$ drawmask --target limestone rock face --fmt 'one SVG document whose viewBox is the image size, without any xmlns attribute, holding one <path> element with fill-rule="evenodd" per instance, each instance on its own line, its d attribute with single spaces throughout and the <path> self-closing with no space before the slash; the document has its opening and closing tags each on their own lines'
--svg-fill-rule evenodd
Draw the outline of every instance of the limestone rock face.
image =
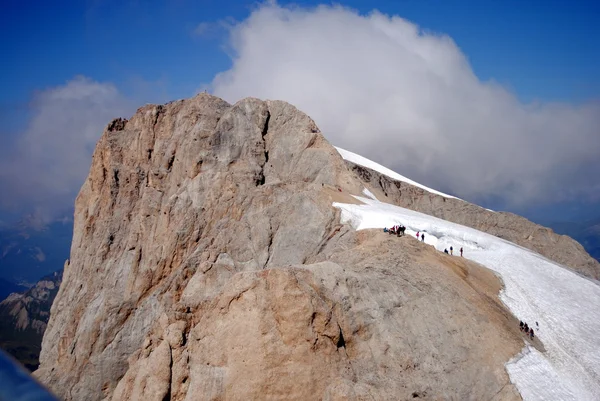
<svg viewBox="0 0 600 401">
<path fill-rule="evenodd" d="M 495 276 L 478 265 L 442 254 L 414 239 L 391 237 L 377 230 L 356 232 L 341 224 L 333 201 L 356 202 L 349 194 L 360 194 L 365 186 L 307 116 L 287 103 L 247 98 L 232 106 L 205 93 L 195 97 L 161 106 L 145 105 L 129 120 L 114 120 L 106 129 L 95 150 L 90 173 L 77 198 L 72 250 L 44 337 L 37 376 L 65 400 L 275 400 L 472 399 L 519 400 L 503 366 L 524 344 L 515 322 L 496 297 L 500 285 Z"/>
<path fill-rule="evenodd" d="M 580 244 L 568 236 L 556 234 L 549 228 L 541 226 L 513 213 L 491 211 L 459 199 L 447 198 L 427 191 L 420 188 L 391 178 L 371 169 L 347 161 L 348 166 L 360 177 L 362 181 L 380 195 L 380 200 L 473 228 L 491 234 L 532 250 L 546 257 L 588 277 L 600 280 L 600 263 L 589 255 Z"/>
</svg>

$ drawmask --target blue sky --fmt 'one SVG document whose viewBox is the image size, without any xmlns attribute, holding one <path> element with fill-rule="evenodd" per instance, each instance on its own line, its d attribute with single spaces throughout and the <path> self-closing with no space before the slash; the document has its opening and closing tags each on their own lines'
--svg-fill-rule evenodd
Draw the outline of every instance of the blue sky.
<svg viewBox="0 0 600 401">
<path fill-rule="evenodd" d="M 252 1 L 186 1 L 64 1 L 52 6 L 45 2 L 7 0 L 3 4 L 0 23 L 2 61 L 0 79 L 1 141 L 16 141 L 31 124 L 39 94 L 64 85 L 80 75 L 96 82 L 110 84 L 132 105 L 138 106 L 147 102 L 161 102 L 191 96 L 205 85 L 210 85 L 217 74 L 232 68 L 232 48 L 225 25 L 233 26 L 246 19 L 262 4 Z M 576 106 L 597 102 L 600 94 L 600 3 L 592 1 L 411 1 L 347 1 L 338 3 L 355 10 L 363 16 L 376 9 L 387 15 L 397 15 L 417 25 L 426 32 L 448 35 L 467 59 L 475 75 L 482 83 L 495 82 L 525 105 L 558 103 Z M 584 201 L 578 195 L 570 198 L 551 200 L 542 208 L 538 208 L 539 201 L 507 207 L 539 219 L 535 210 L 568 218 L 592 215 L 597 211 L 599 197 Z M 492 206 L 505 204 L 490 195 L 469 198 Z M 290 2 L 280 1 L 279 6 L 295 4 L 303 9 L 323 3 L 308 1 Z M 433 172 L 414 170 L 417 178 L 427 181 Z M 4 192 L 11 191 L 9 182 L 0 180 Z M 450 183 L 445 190 L 453 190 Z"/>
<path fill-rule="evenodd" d="M 217 33 L 208 38 L 199 39 L 192 34 L 197 24 L 229 19 L 243 20 L 258 2 L 252 1 L 97 1 L 62 1 L 60 7 L 52 6 L 45 1 L 4 1 L 0 27 L 3 40 L 0 47 L 4 56 L 1 99 L 3 105 L 24 105 L 34 91 L 61 84 L 80 73 L 100 81 L 110 81 L 127 90 L 141 90 L 137 86 L 159 84 L 158 94 L 176 97 L 189 96 L 201 82 L 209 82 L 216 73 L 227 68 L 231 62 L 222 50 L 223 38 Z M 483 80 L 494 79 L 511 87 L 523 100 L 530 101 L 534 99 L 580 101 L 597 97 L 600 92 L 600 54 L 598 41 L 600 37 L 600 3 L 592 1 L 424 1 L 411 0 L 407 1 L 347 1 L 339 3 L 365 13 L 375 9 L 387 14 L 399 15 L 418 24 L 425 29 L 445 33 L 452 37 L 468 57 L 477 75 Z M 295 2 L 282 1 L 278 4 L 315 5 L 328 2 L 299 1 Z"/>
</svg>

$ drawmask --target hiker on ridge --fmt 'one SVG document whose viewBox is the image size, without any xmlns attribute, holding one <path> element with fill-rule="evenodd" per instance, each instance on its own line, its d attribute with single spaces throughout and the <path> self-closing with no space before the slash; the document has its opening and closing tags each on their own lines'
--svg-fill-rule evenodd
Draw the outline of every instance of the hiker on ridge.
<svg viewBox="0 0 600 401">
<path fill-rule="evenodd" d="M 450 255 L 453 255 L 453 248 L 451 245 L 450 250 Z"/>
<path fill-rule="evenodd" d="M 421 234 L 421 239 L 424 243 L 425 234 L 423 234 L 425 233 Z"/>
<path fill-rule="evenodd" d="M 461 246 L 460 251 L 460 255 L 462 258 L 463 254 L 463 249 Z"/>
</svg>

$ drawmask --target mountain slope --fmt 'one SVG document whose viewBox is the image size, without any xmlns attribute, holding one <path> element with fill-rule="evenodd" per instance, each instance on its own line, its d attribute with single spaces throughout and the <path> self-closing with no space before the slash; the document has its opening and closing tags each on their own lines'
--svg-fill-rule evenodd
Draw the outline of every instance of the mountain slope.
<svg viewBox="0 0 600 401">
<path fill-rule="evenodd" d="M 494 275 L 476 263 L 447 257 L 410 237 L 396 238 L 377 230 L 358 232 L 340 220 L 342 213 L 333 203 L 360 204 L 365 184 L 326 140 L 310 118 L 285 102 L 245 99 L 232 106 L 205 93 L 195 97 L 161 106 L 142 106 L 130 120 L 117 119 L 109 124 L 95 150 L 90 173 L 76 201 L 72 251 L 44 338 L 37 376 L 65 400 L 296 399 L 385 399 L 440 398 L 513 400 L 520 399 L 504 367 L 526 342 L 543 351 L 542 343 L 522 338 L 517 322 L 495 296 L 501 285 Z"/>
<path fill-rule="evenodd" d="M 338 148 L 351 169 L 377 194 L 390 203 L 479 230 L 507 240 L 534 251 L 591 278 L 600 279 L 600 263 L 589 255 L 579 243 L 565 235 L 558 235 L 550 229 L 534 223 L 522 217 L 511 213 L 491 211 L 422 186 L 418 187 L 409 183 L 400 176 L 396 176 L 386 168 L 360 156 Z"/>
<path fill-rule="evenodd" d="M 425 242 L 441 252 L 453 246 L 456 250 L 463 248 L 465 257 L 489 267 L 499 274 L 506 285 L 500 297 L 518 318 L 531 324 L 544 344 L 547 352 L 541 353 L 528 346 L 519 358 L 507 365 L 512 380 L 517 386 L 526 400 L 537 399 L 570 400 L 595 400 L 595 395 L 600 394 L 600 359 L 596 352 L 600 345 L 600 338 L 596 335 L 600 330 L 600 285 L 515 244 L 476 230 L 372 199 L 360 197 L 361 204 L 335 203 L 342 211 L 342 220 L 359 229 L 382 227 L 387 224 L 404 224 L 407 228 L 406 232 L 413 238 L 417 231 L 426 233 Z"/>
</svg>

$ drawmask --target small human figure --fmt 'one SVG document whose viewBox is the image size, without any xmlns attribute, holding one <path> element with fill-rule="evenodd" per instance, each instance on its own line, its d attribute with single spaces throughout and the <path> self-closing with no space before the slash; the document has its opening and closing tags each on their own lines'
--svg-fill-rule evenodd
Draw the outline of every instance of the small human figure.
<svg viewBox="0 0 600 401">
<path fill-rule="evenodd" d="M 537 321 L 536 322 L 536 326 L 539 327 L 539 325 Z"/>
<path fill-rule="evenodd" d="M 450 250 L 450 255 L 453 255 L 453 248 L 451 245 Z"/>
<path fill-rule="evenodd" d="M 417 232 L 416 235 L 416 236 L 418 240 L 420 236 L 420 232 Z"/>
<path fill-rule="evenodd" d="M 524 323 L 524 332 L 527 333 L 529 332 L 529 328 L 527 324 L 528 323 Z"/>
<path fill-rule="evenodd" d="M 462 258 L 463 254 L 463 249 L 461 246 L 460 251 L 460 255 Z"/>
<path fill-rule="evenodd" d="M 404 235 L 406 228 L 405 226 L 401 225 L 400 225 L 397 231 L 397 236 L 404 236 Z"/>
<path fill-rule="evenodd" d="M 520 331 L 523 331 L 524 324 L 523 321 L 520 321 L 519 325 L 520 327 Z"/>
<path fill-rule="evenodd" d="M 529 334 L 531 339 L 535 338 L 534 337 L 534 332 L 533 328 L 530 328 Z"/>
<path fill-rule="evenodd" d="M 425 233 L 421 234 L 421 239 L 424 243 L 425 234 L 423 234 Z"/>
<path fill-rule="evenodd" d="M 446 249 L 444 249 L 444 251 L 447 255 L 448 254 L 448 250 Z"/>
</svg>

